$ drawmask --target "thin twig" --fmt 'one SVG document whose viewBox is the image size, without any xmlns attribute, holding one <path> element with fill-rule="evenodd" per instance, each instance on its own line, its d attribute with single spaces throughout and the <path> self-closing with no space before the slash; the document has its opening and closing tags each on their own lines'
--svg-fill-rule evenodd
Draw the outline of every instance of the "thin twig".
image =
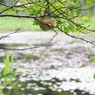
<svg viewBox="0 0 95 95">
<path fill-rule="evenodd" d="M 7 37 L 12 34 L 17 33 L 19 32 L 20 28 L 16 30 L 16 31 L 8 33 L 8 34 L 0 37 L 0 40 Z"/>
<path fill-rule="evenodd" d="M 19 5 L 9 6 L 4 3 L 0 3 L 0 5 L 4 5 L 6 7 L 21 7 L 25 5 L 34 4 L 39 2 L 41 1 L 33 2 L 34 1 L 27 3 Z"/>
<path fill-rule="evenodd" d="M 90 41 L 83 38 L 77 37 L 73 35 L 68 34 L 59 28 L 58 29 L 62 32 L 66 34 L 66 35 L 71 37 L 77 39 L 84 41 L 93 45 L 95 45 L 93 42 L 94 41 Z"/>
<path fill-rule="evenodd" d="M 9 6 L 4 3 L 0 3 L 0 5 L 2 5 L 6 7 L 7 7 L 7 8 L 0 12 L 1 15 L 3 12 L 4 12 L 14 8 L 19 8 L 20 6 L 20 8 L 30 4 L 35 4 L 41 1 L 33 2 L 34 1 L 27 3 L 19 5 L 17 5 Z"/>
<path fill-rule="evenodd" d="M 48 42 L 38 46 L 34 46 L 23 48 L 18 48 L 6 47 L 0 46 L 0 49 L 8 50 L 12 50 L 23 51 L 25 50 L 38 48 L 43 47 L 51 43 L 52 40 L 56 37 L 58 33 L 54 33 L 56 34 L 54 35 L 53 36 Z"/>
</svg>

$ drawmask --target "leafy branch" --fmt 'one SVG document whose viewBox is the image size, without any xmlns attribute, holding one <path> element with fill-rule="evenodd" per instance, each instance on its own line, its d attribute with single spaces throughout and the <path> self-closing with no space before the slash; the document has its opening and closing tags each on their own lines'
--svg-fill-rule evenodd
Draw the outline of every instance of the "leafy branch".
<svg viewBox="0 0 95 95">
<path fill-rule="evenodd" d="M 54 18 L 56 22 L 56 26 L 53 30 L 55 33 L 55 35 L 46 43 L 40 46 L 31 47 L 21 48 L 2 47 L 0 47 L 0 49 L 13 50 L 21 50 L 32 49 L 42 47 L 45 45 L 49 44 L 57 35 L 58 34 L 57 30 L 66 34 L 66 35 L 76 39 L 79 39 L 86 42 L 91 44 L 95 46 L 94 41 L 90 41 L 80 37 L 76 37 L 76 36 L 70 34 L 70 32 L 73 33 L 73 32 L 82 33 L 86 33 L 95 32 L 95 30 L 92 30 L 87 27 L 89 26 L 85 26 L 85 21 L 88 21 L 89 19 L 86 14 L 86 11 L 90 10 L 90 9 L 95 7 L 95 2 L 92 0 L 83 2 L 80 0 L 73 0 L 70 2 L 68 2 L 68 0 L 51 0 L 34 0 L 36 1 L 30 0 L 17 0 L 16 2 L 10 5 L 9 5 L 6 3 L 0 3 L 0 5 L 4 6 L 6 8 L 0 12 L 0 17 L 7 17 L 24 18 L 30 18 L 34 19 L 34 25 L 37 25 L 43 22 L 40 22 L 39 18 L 43 16 L 47 16 L 51 18 Z M 18 30 L 15 31 L 10 33 L 4 36 L 1 36 L 0 39 L 7 37 L 10 35 L 18 32 Z M 21 14 L 20 16 L 19 12 L 21 12 L 21 11 L 28 14 Z M 85 8 L 82 8 L 82 4 L 85 5 Z M 46 24 L 45 22 L 44 24 Z"/>
</svg>

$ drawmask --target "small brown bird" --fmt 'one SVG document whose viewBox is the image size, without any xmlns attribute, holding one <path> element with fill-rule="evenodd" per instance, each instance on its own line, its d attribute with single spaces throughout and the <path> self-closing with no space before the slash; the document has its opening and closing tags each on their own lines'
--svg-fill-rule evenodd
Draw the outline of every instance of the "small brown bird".
<svg viewBox="0 0 95 95">
<path fill-rule="evenodd" d="M 56 27 L 56 22 L 53 20 L 48 16 L 42 16 L 44 17 L 40 17 L 40 21 L 39 24 L 40 28 L 44 31 L 46 31 L 54 29 L 55 25 Z"/>
</svg>

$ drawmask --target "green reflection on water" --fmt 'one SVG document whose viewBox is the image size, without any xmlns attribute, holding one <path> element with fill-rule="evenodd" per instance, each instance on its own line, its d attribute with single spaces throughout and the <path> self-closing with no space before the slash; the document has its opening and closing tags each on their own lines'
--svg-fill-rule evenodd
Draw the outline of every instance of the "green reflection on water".
<svg viewBox="0 0 95 95">
<path fill-rule="evenodd" d="M 12 88 L 9 95 L 29 95 L 27 94 L 32 95 L 91 95 L 87 93 L 82 94 L 83 91 L 77 89 L 73 92 L 75 93 L 71 93 L 70 91 L 63 91 L 59 92 L 56 90 L 57 91 L 52 91 L 49 87 L 51 86 L 49 85 L 44 85 L 40 82 L 42 81 L 38 81 L 30 80 L 32 81 L 23 82 L 19 82 L 15 85 L 13 89 Z M 4 89 L 4 94 L 7 95 L 8 95 L 7 92 L 8 94 L 8 89 Z M 42 90 L 41 89 L 37 89 L 35 90 L 32 88 L 36 88 L 37 86 L 38 88 L 41 87 L 46 88 Z M 32 83 L 34 84 L 30 86 L 29 85 L 27 89 L 27 85 L 28 83 L 32 84 Z M 51 80 L 47 81 L 47 82 L 51 82 L 49 81 Z M 58 80 L 55 81 L 60 82 Z M 54 81 L 53 84 L 55 84 Z M 18 86 L 19 85 L 21 86 Z"/>
</svg>

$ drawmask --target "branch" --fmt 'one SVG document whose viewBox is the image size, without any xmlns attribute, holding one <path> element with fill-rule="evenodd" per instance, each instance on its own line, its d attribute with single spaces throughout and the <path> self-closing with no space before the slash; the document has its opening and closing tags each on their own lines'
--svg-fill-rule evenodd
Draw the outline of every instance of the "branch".
<svg viewBox="0 0 95 95">
<path fill-rule="evenodd" d="M 95 7 L 95 5 L 89 8 L 83 9 L 81 10 L 83 11 L 89 10 Z"/>
<path fill-rule="evenodd" d="M 0 49 L 8 50 L 12 50 L 23 51 L 25 50 L 38 48 L 43 47 L 51 43 L 52 40 L 56 37 L 58 33 L 55 33 L 55 34 L 48 42 L 43 44 L 39 46 L 34 46 L 23 48 L 16 48 L 6 47 L 0 46 Z"/>
<path fill-rule="evenodd" d="M 61 29 L 57 27 L 54 28 L 56 28 L 60 30 L 60 31 L 65 33 L 66 35 L 76 39 L 80 39 L 80 40 L 84 41 L 93 45 L 95 45 L 92 41 L 89 41 L 85 39 L 81 38 L 68 34 Z M 52 30 L 57 34 L 58 34 L 53 28 Z M 41 23 L 43 22 L 41 22 L 37 19 L 35 20 L 39 21 Z M 51 26 L 47 24 L 46 24 L 46 25 Z M 46 23 L 42 23 L 44 24 Z"/>
<path fill-rule="evenodd" d="M 68 34 L 59 28 L 58 28 L 60 31 L 65 33 L 66 35 L 71 37 L 77 39 L 84 41 L 91 44 L 95 46 L 95 43 L 94 45 L 93 41 L 91 41 L 78 37 Z"/>
<path fill-rule="evenodd" d="M 69 25 L 70 25 L 76 30 L 78 30 L 80 28 L 85 30 L 89 30 L 90 31 L 95 32 L 95 30 L 92 30 L 88 29 L 80 24 L 81 23 L 78 23 L 71 19 L 75 19 L 75 18 L 79 16 L 77 15 L 73 16 L 71 13 L 69 16 L 68 10 L 74 10 L 75 12 L 76 8 L 80 8 L 78 7 L 75 6 L 71 7 L 73 6 L 69 7 L 70 6 L 65 7 L 67 9 L 64 11 L 61 9 L 59 9 L 64 7 L 56 8 L 54 5 L 53 6 L 51 2 L 48 1 L 50 0 L 46 0 L 48 7 L 49 10 L 50 6 L 55 10 L 51 12 L 53 13 L 56 12 L 60 13 L 58 15 L 54 14 L 53 16 L 48 14 L 47 16 L 53 17 L 56 18 L 61 18 L 66 20 L 67 22 L 68 20 Z M 0 14 L 0 17 L 9 17 L 24 18 L 33 18 L 40 22 L 40 21 L 36 19 L 41 17 L 43 16 L 30 16 L 16 15 L 7 15 L 9 14 L 3 15 L 2 13 L 8 10 L 20 7 L 23 7 L 28 8 L 27 5 L 30 4 L 34 4 L 34 3 L 38 6 L 42 7 L 44 5 L 40 5 L 36 3 L 41 2 L 40 0 L 36 2 L 34 2 L 31 0 L 30 0 L 31 2 L 25 4 L 17 5 L 16 4 L 12 6 L 9 6 L 3 3 L 0 3 L 0 4 L 5 6 L 6 7 L 8 8 L 0 12 L 1 16 Z M 37 48 L 42 47 L 48 44 L 56 37 L 58 33 L 53 29 L 53 30 L 56 34 L 51 38 L 53 39 L 51 39 L 46 43 L 42 45 L 38 46 L 29 47 L 23 48 L 18 48 L 4 47 L 0 47 L 0 49 L 11 50 L 22 50 L 23 51 L 24 50 Z M 82 40 L 93 45 L 95 45 L 94 42 L 89 41 L 85 39 L 78 37 L 68 34 L 64 31 L 58 27 L 54 27 L 56 28 L 62 32 L 63 32 L 68 36 L 72 37 L 73 38 Z M 18 32 L 18 30 L 12 33 L 10 33 L 6 35 L 1 37 L 0 39 L 7 37 L 12 34 Z M 61 3 L 63 3 L 59 0 L 57 0 Z M 63 22 L 61 23 L 61 21 L 58 21 L 62 24 L 63 24 Z M 46 8 L 45 5 L 44 8 Z M 50 26 L 47 24 L 46 24 L 46 25 Z M 89 8 L 90 9 L 93 7 Z M 86 10 L 85 8 L 84 11 Z M 76 28 L 79 27 L 78 29 Z M 82 9 L 78 9 L 80 10 Z"/>
<path fill-rule="evenodd" d="M 30 4 L 35 4 L 41 1 L 33 2 L 32 0 L 31 2 L 19 5 L 15 5 L 9 6 L 4 3 L 0 3 L 0 5 L 2 5 L 6 7 L 7 7 L 7 8 L 0 12 L 1 15 L 3 12 L 4 12 L 14 8 L 19 8 L 20 6 L 20 8 Z"/>
<path fill-rule="evenodd" d="M 21 29 L 19 27 L 16 31 L 8 33 L 7 35 L 3 36 L 0 37 L 0 40 L 9 36 L 12 34 L 22 32 L 24 32 L 30 29 L 31 25 L 28 27 L 28 28 L 22 31 L 18 31 Z"/>
<path fill-rule="evenodd" d="M 80 24 L 72 20 L 72 19 L 67 17 L 69 15 L 65 12 L 66 15 L 63 14 L 64 11 L 62 11 L 60 12 L 60 10 L 56 8 L 56 7 L 49 2 L 48 0 L 46 0 L 55 9 L 55 11 L 57 11 L 59 13 L 59 15 L 62 14 L 62 17 L 61 16 L 59 16 L 57 18 L 61 18 L 67 20 L 69 24 L 71 25 L 71 24 L 76 25 L 74 27 L 75 30 L 78 30 L 77 27 L 80 27 L 81 29 L 87 30 L 87 31 L 95 32 L 95 30 L 88 29 L 87 27 L 83 26 Z M 67 15 L 67 16 L 66 15 Z"/>
<path fill-rule="evenodd" d="M 42 1 L 39 1 L 35 2 L 31 1 L 31 2 L 19 5 L 16 5 L 16 4 L 12 6 L 9 6 L 4 3 L 0 3 L 0 5 L 4 5 L 6 7 L 12 7 L 10 8 L 17 7 L 22 7 L 26 5 L 33 4 L 34 4 Z"/>
<path fill-rule="evenodd" d="M 0 15 L 0 17 L 10 17 L 23 18 L 38 18 L 42 16 L 26 16 L 14 15 Z"/>
<path fill-rule="evenodd" d="M 19 32 L 20 28 L 16 30 L 16 31 L 8 33 L 7 35 L 3 36 L 0 37 L 0 40 L 7 37 L 12 34 L 17 33 Z"/>
<path fill-rule="evenodd" d="M 91 41 L 78 37 L 68 34 L 65 33 L 66 35 L 76 39 L 79 39 L 86 42 L 91 44 L 95 46 L 95 43 L 94 45 L 93 41 Z"/>
</svg>

